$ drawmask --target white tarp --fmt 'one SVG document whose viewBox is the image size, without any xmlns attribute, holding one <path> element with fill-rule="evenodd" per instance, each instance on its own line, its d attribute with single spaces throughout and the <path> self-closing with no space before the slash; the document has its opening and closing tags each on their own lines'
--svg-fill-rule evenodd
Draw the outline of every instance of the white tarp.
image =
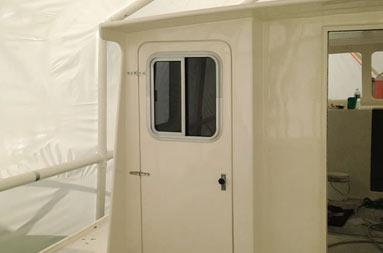
<svg viewBox="0 0 383 253">
<path fill-rule="evenodd" d="M 0 179 L 44 167 L 75 159 L 96 149 L 97 139 L 97 31 L 99 24 L 118 10 L 127 5 L 133 0 L 1 0 L 0 6 Z M 92 222 L 95 214 L 95 167 L 91 167 L 37 183 L 0 193 L 0 253 L 33 253 Z M 235 4 L 243 0 L 156 0 L 133 17 L 140 17 L 150 15 Z M 118 81 L 119 48 L 113 44 L 108 44 L 108 148 L 113 150 L 113 132 Z"/>
<path fill-rule="evenodd" d="M 329 100 L 347 100 L 348 97 L 353 97 L 357 88 L 362 94 L 362 69 L 363 59 L 357 60 L 353 54 L 359 54 L 357 53 L 348 53 L 333 54 L 329 55 L 329 62 L 328 66 L 329 74 L 328 86 L 329 90 Z M 378 51 L 372 54 L 372 67 L 375 73 L 371 73 L 371 77 L 376 79 L 377 75 L 381 75 L 377 78 L 383 80 L 383 52 Z"/>
</svg>

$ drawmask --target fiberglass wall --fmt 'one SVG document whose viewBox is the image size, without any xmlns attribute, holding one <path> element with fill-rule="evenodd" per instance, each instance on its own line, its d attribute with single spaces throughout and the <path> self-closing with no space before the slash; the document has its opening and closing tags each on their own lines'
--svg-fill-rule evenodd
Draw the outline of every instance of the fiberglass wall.
<svg viewBox="0 0 383 253">
<path fill-rule="evenodd" d="M 326 169 L 325 150 L 327 98 L 325 80 L 325 64 L 327 60 L 325 53 L 325 42 L 323 32 L 324 26 L 336 26 L 361 24 L 375 24 L 383 22 L 383 16 L 381 12 L 360 14 L 349 14 L 310 18 L 279 18 L 255 23 L 254 35 L 255 39 L 255 109 L 255 183 L 255 252 L 264 253 L 286 252 L 291 253 L 305 252 L 316 253 L 326 253 Z"/>
<path fill-rule="evenodd" d="M 236 252 L 247 253 L 253 253 L 253 223 L 252 170 L 253 166 L 252 161 L 253 148 L 252 135 L 252 68 L 252 23 L 250 18 L 239 19 L 195 25 L 166 28 L 128 34 L 120 33 L 108 34 L 121 42 L 125 60 L 124 71 L 128 72 L 137 69 L 137 52 L 142 44 L 149 41 L 226 41 L 231 47 L 224 54 L 232 56 L 232 85 L 233 93 L 232 97 L 233 123 L 233 171 L 234 235 L 234 246 Z M 123 75 L 121 91 L 119 112 L 116 163 L 116 171 L 111 222 L 110 247 L 110 252 L 140 252 L 140 218 L 139 181 L 137 177 L 129 176 L 128 171 L 139 169 L 139 141 L 138 137 L 139 119 L 137 104 L 137 77 L 133 75 Z M 206 47 L 207 52 L 213 44 Z"/>
</svg>

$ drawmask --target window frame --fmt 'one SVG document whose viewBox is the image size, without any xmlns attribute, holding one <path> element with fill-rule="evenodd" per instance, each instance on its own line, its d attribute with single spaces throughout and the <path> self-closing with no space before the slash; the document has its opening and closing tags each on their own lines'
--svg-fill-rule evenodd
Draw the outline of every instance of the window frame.
<svg viewBox="0 0 383 253">
<path fill-rule="evenodd" d="M 151 62 L 150 75 L 151 80 L 150 83 L 150 112 L 151 116 L 150 119 L 151 129 L 155 135 L 161 135 L 165 134 L 170 137 L 175 137 L 184 136 L 185 132 L 185 121 L 184 117 L 185 111 L 185 97 L 183 94 L 186 92 L 184 91 L 185 85 L 185 79 L 184 81 L 185 72 L 184 68 L 185 66 L 185 62 L 183 58 L 173 57 L 175 58 L 167 58 L 163 57 L 165 58 L 159 58 L 153 59 L 152 64 Z M 165 62 L 163 61 L 170 62 L 180 62 L 181 80 L 181 132 L 171 132 L 159 131 L 155 128 L 155 124 L 154 95 L 154 66 L 156 62 Z"/>
<path fill-rule="evenodd" d="M 150 110 L 148 110 L 149 117 L 147 117 L 149 131 L 153 137 L 163 140 L 172 140 L 195 141 L 209 142 L 217 140 L 221 132 L 221 98 L 222 100 L 221 91 L 221 60 L 217 55 L 211 52 L 191 53 L 171 52 L 169 53 L 158 53 L 151 56 L 148 60 L 149 85 L 148 102 Z M 216 122 L 216 131 L 211 137 L 197 136 L 186 136 L 186 84 L 185 61 L 186 58 L 191 58 L 193 57 L 206 57 L 210 58 L 214 61 L 216 70 Z M 181 132 L 165 132 L 156 130 L 155 126 L 154 107 L 154 66 L 156 62 L 160 62 L 163 61 L 176 61 L 181 62 Z"/>
<path fill-rule="evenodd" d="M 373 55 L 376 53 L 382 53 L 383 55 L 383 47 L 376 49 L 370 52 L 370 65 L 371 69 L 370 73 L 374 72 L 373 71 Z M 371 81 L 370 85 L 371 93 L 371 97 L 372 101 L 376 103 L 376 101 L 383 101 L 383 98 L 378 98 L 374 96 L 374 85 L 372 79 L 372 75 L 371 77 Z"/>
<path fill-rule="evenodd" d="M 370 47 L 363 50 L 362 49 L 363 65 L 365 62 L 366 66 L 362 66 L 362 77 L 363 81 L 362 84 L 363 90 L 363 94 L 367 94 L 362 96 L 361 101 L 361 107 L 364 108 L 382 108 L 383 104 L 383 99 L 377 98 L 374 97 L 373 93 L 372 72 L 372 55 L 376 52 L 383 51 L 383 47 L 376 47 L 372 49 Z"/>
<path fill-rule="evenodd" d="M 329 55 L 332 54 L 348 53 L 355 52 L 359 53 L 362 57 L 362 87 L 361 108 L 359 109 L 367 108 L 365 109 L 372 108 L 382 108 L 383 104 L 383 99 L 375 98 L 373 95 L 373 87 L 371 75 L 372 69 L 372 56 L 375 52 L 379 52 L 383 51 L 383 47 L 376 49 L 372 50 L 369 48 L 362 50 L 359 48 L 350 47 L 344 50 L 339 50 L 331 52 L 328 52 L 327 64 L 328 72 L 329 72 Z M 347 107 L 347 99 L 337 99 L 333 100 L 328 99 L 328 105 L 333 102 L 340 103 Z M 327 72 L 327 81 L 328 83 L 329 74 Z M 329 87 L 326 91 L 329 92 Z M 326 95 L 329 97 L 329 94 Z"/>
<path fill-rule="evenodd" d="M 343 54 L 350 54 L 351 58 L 352 57 L 351 54 L 354 53 L 360 54 L 360 55 L 362 59 L 362 64 L 359 66 L 361 67 L 360 71 L 361 77 L 360 82 L 361 86 L 359 90 L 360 90 L 361 94 L 362 92 L 361 101 L 365 95 L 365 88 L 363 84 L 363 66 L 364 56 L 361 50 L 352 51 L 348 50 L 341 50 L 334 52 L 330 53 L 329 51 L 328 56 L 328 81 L 328 85 L 330 85 L 329 81 L 330 79 L 330 55 Z M 348 97 L 346 98 L 342 98 L 330 99 L 330 87 L 328 87 L 328 92 L 327 97 L 328 95 L 328 101 L 332 103 L 341 103 L 347 106 L 347 101 Z"/>
<path fill-rule="evenodd" d="M 371 81 L 372 54 L 377 51 L 383 51 L 383 46 L 377 46 L 375 43 L 373 48 L 364 46 L 356 45 L 350 45 L 342 49 L 337 48 L 336 50 L 332 49 L 329 44 L 330 34 L 334 32 L 343 32 L 366 31 L 383 30 L 383 27 L 379 26 L 352 26 L 348 27 L 344 26 L 330 26 L 323 29 L 324 34 L 326 34 L 324 42 L 326 46 L 326 71 L 328 72 L 329 64 L 328 61 L 328 55 L 336 53 L 359 52 L 362 56 L 363 60 L 362 71 L 362 96 L 360 101 L 361 105 L 360 109 L 383 108 L 383 99 L 374 98 L 373 94 L 372 79 Z M 345 100 L 328 100 L 326 105 L 330 105 L 331 102 L 336 102 L 341 104 L 347 106 L 347 99 Z M 328 84 L 328 73 L 326 75 L 326 88 Z M 326 91 L 328 96 L 328 87 Z"/>
</svg>

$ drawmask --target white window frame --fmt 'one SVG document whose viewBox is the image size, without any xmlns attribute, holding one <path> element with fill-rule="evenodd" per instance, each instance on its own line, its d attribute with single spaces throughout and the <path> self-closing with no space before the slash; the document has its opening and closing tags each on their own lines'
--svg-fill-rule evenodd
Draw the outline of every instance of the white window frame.
<svg viewBox="0 0 383 253">
<path fill-rule="evenodd" d="M 151 131 L 156 135 L 162 135 L 166 134 L 166 136 L 171 137 L 177 137 L 184 136 L 185 134 L 185 121 L 184 117 L 185 113 L 185 90 L 184 92 L 185 82 L 184 78 L 185 76 L 185 72 L 184 68 L 185 64 L 184 58 L 180 58 L 176 57 L 172 58 L 166 58 L 162 57 L 160 58 L 156 58 L 152 60 L 150 70 L 150 80 L 151 78 L 150 85 L 150 110 L 151 118 L 150 116 Z M 158 131 L 155 127 L 154 103 L 154 66 L 156 62 L 165 62 L 163 61 L 170 62 L 180 62 L 181 74 L 181 132 L 168 132 Z"/>
<path fill-rule="evenodd" d="M 371 69 L 370 73 L 372 73 L 373 63 L 373 55 L 376 53 L 381 53 L 379 52 L 383 53 L 383 47 L 381 47 L 376 50 L 371 51 L 370 56 L 370 63 Z M 379 101 L 383 101 L 383 98 L 378 98 L 374 97 L 373 85 L 372 78 L 371 79 L 371 85 L 370 83 L 371 89 L 371 97 L 374 102 Z"/>
<path fill-rule="evenodd" d="M 372 53 L 379 51 L 383 51 L 383 45 L 382 47 L 374 45 L 373 47 L 359 46 L 348 46 L 342 49 L 331 50 L 327 43 L 327 54 L 340 53 L 359 52 L 362 56 L 363 61 L 362 66 L 362 86 L 361 109 L 379 108 L 383 108 L 383 99 L 374 98 L 373 94 L 372 79 L 371 81 Z M 345 32 L 360 31 L 379 30 L 383 30 L 383 28 L 379 26 L 375 28 L 371 27 L 355 26 L 356 27 L 349 26 L 351 27 L 339 27 L 335 29 L 335 27 L 330 28 L 326 28 L 325 32 L 327 32 L 327 39 L 326 43 L 330 42 L 329 41 L 331 31 L 332 32 Z M 344 104 L 346 107 L 347 103 L 347 99 L 343 100 L 328 100 L 328 102 L 335 102 Z M 328 61 L 326 66 L 328 69 Z M 327 75 L 327 82 L 328 80 L 328 73 Z"/>
<path fill-rule="evenodd" d="M 220 115 L 221 111 L 220 107 L 221 103 L 220 86 L 221 81 L 220 76 L 220 71 L 221 67 L 219 59 L 215 54 L 209 53 L 204 53 L 192 54 L 188 53 L 182 54 L 174 54 L 169 53 L 165 54 L 157 54 L 149 58 L 150 91 L 149 94 L 150 107 L 149 128 L 151 133 L 155 138 L 172 140 L 171 139 L 179 140 L 184 139 L 182 140 L 211 141 L 217 139 L 219 135 L 220 131 L 220 125 L 221 119 Z M 209 137 L 199 136 L 186 136 L 186 88 L 185 59 L 194 57 L 206 57 L 210 58 L 214 61 L 216 70 L 216 130 L 213 136 Z M 156 62 L 161 62 L 164 61 L 174 61 L 181 62 L 181 132 L 165 132 L 156 130 L 155 126 L 154 105 L 154 66 Z"/>
</svg>

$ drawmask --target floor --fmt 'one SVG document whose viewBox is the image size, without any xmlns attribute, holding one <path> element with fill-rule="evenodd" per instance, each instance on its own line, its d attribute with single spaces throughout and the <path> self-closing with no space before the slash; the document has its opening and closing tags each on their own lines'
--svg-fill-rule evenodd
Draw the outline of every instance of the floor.
<svg viewBox="0 0 383 253">
<path fill-rule="evenodd" d="M 106 253 L 107 245 L 108 229 L 109 225 L 108 220 L 104 220 L 100 222 L 78 234 L 68 238 L 60 243 L 56 244 L 41 252 L 40 253 L 93 253 Z"/>
<path fill-rule="evenodd" d="M 341 245 L 334 247 L 329 248 L 326 253 L 382 253 L 378 249 L 374 244 L 369 244 L 362 243 L 364 244 L 347 244 Z M 354 236 L 339 235 L 333 234 L 328 234 L 328 244 L 329 244 L 346 241 L 361 240 L 366 240 L 366 238 Z"/>
<path fill-rule="evenodd" d="M 55 252 L 60 253 L 106 253 L 107 232 L 107 228 L 108 224 L 104 223 L 99 226 L 93 230 L 88 234 L 80 238 L 61 249 Z M 328 249 L 327 253 L 381 253 L 374 244 L 347 244 L 334 247 Z M 328 242 L 329 244 L 346 241 L 357 240 L 365 240 L 361 237 L 340 235 L 332 234 L 328 234 Z"/>
<path fill-rule="evenodd" d="M 70 253 L 105 253 L 107 245 L 108 223 L 106 222 L 99 225 L 93 229 L 87 234 L 80 237 L 63 248 L 62 248 L 57 251 L 51 251 L 45 252 Z M 381 253 L 374 244 L 347 244 L 334 247 L 328 249 L 327 253 Z M 362 237 L 341 235 L 337 234 L 328 234 L 328 244 L 346 241 L 359 240 L 366 240 Z"/>
<path fill-rule="evenodd" d="M 352 241 L 370 241 L 368 238 L 368 234 L 372 235 L 376 238 L 374 239 L 382 241 L 383 235 L 383 231 L 379 230 L 369 230 L 369 224 L 375 224 L 382 223 L 383 211 L 382 209 L 376 209 L 361 207 L 362 200 L 354 200 L 350 199 L 345 201 L 331 201 L 330 204 L 348 209 L 354 209 L 355 213 L 349 218 L 344 226 L 340 227 L 335 227 L 329 226 L 328 228 L 329 232 L 327 237 L 328 245 L 330 245 L 334 243 Z M 350 244 L 344 244 L 329 248 L 327 253 L 382 253 L 374 243 L 354 243 Z"/>
<path fill-rule="evenodd" d="M 39 253 L 54 253 L 52 252 L 61 253 L 106 253 L 108 232 L 108 226 L 109 224 L 107 219 L 105 219 L 91 227 L 78 234 L 68 238 L 62 243 L 53 246 Z M 361 244 L 345 244 L 329 248 L 327 253 L 381 253 L 374 243 L 363 243 Z M 352 235 L 344 235 L 339 233 L 338 231 L 328 233 L 328 244 L 330 244 L 347 241 L 362 240 L 364 241 L 368 239 L 362 236 Z M 356 220 L 351 220 L 350 224 Z"/>
</svg>

